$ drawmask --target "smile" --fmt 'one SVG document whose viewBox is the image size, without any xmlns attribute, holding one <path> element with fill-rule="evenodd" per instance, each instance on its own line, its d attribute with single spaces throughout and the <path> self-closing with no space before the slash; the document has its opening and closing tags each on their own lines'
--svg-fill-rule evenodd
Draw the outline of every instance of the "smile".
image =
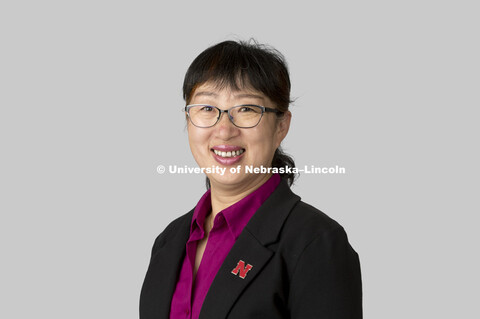
<svg viewBox="0 0 480 319">
<path fill-rule="evenodd" d="M 241 155 L 244 151 L 243 149 L 234 151 L 230 151 L 224 152 L 226 151 L 221 151 L 214 149 L 213 150 L 213 151 L 215 154 L 224 158 L 228 158 L 237 156 Z"/>
<path fill-rule="evenodd" d="M 212 155 L 216 162 L 222 165 L 228 166 L 233 165 L 241 161 L 244 155 L 246 150 L 240 146 L 228 145 L 217 145 L 211 148 Z"/>
</svg>

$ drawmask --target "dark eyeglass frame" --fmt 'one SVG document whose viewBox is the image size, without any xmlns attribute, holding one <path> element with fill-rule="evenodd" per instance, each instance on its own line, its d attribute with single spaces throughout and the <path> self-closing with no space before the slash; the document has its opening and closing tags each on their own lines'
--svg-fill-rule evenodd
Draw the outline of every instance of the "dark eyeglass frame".
<svg viewBox="0 0 480 319">
<path fill-rule="evenodd" d="M 225 110 L 223 110 L 215 106 L 206 104 L 192 104 L 184 107 L 182 110 L 187 113 L 187 115 L 193 125 L 200 128 L 209 128 L 215 126 L 219 121 L 223 113 L 227 113 L 230 121 L 233 125 L 239 128 L 252 128 L 258 125 L 263 117 L 263 114 L 267 112 L 278 114 L 283 114 L 284 112 L 271 108 L 253 104 L 247 104 L 237 105 Z M 237 125 L 233 122 L 233 118 L 230 113 L 231 109 L 242 107 L 247 107 L 252 106 L 257 107 L 261 109 L 261 113 L 260 117 L 258 121 L 255 125 L 246 127 Z M 201 126 L 197 125 L 191 120 L 189 112 L 191 108 L 197 106 L 203 106 L 215 108 L 218 112 L 218 116 L 216 121 L 213 125 L 207 126 Z"/>
</svg>

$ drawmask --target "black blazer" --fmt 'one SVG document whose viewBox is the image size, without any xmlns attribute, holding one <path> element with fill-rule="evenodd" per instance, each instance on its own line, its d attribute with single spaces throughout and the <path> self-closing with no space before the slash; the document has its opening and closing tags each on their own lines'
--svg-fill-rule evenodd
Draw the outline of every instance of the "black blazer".
<svg viewBox="0 0 480 319">
<path fill-rule="evenodd" d="M 307 319 L 311 318 L 354 319 L 362 318 L 362 294 L 360 268 L 358 256 L 349 243 L 344 229 L 336 222 L 315 208 L 301 201 L 299 197 L 292 192 L 284 180 L 253 216 L 237 240 L 223 263 L 208 292 L 199 315 L 201 319 L 234 318 L 242 319 L 261 318 L 290 318 Z M 157 238 L 153 246 L 150 264 L 143 285 L 140 298 L 140 319 L 169 319 L 170 304 L 182 263 L 185 256 L 185 245 L 188 239 L 193 210 L 172 222 Z M 240 260 L 245 264 L 236 275 L 232 272 L 237 266 Z M 246 273 L 248 265 L 253 267 Z M 245 279 L 241 279 L 243 269 Z"/>
</svg>

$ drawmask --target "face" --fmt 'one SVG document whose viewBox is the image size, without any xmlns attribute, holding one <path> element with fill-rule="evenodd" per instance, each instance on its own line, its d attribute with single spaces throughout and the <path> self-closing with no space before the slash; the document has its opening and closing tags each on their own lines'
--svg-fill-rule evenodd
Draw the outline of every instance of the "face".
<svg viewBox="0 0 480 319">
<path fill-rule="evenodd" d="M 193 155 L 199 166 L 204 168 L 215 167 L 226 168 L 224 175 L 217 173 L 207 174 L 210 180 L 212 188 L 233 186 L 247 188 L 267 179 L 272 174 L 263 174 L 245 173 L 244 166 L 261 167 L 270 167 L 275 150 L 279 147 L 281 142 L 285 137 L 289 129 L 291 113 L 287 112 L 280 118 L 274 113 L 265 112 L 258 126 L 251 128 L 238 128 L 228 119 L 228 115 L 223 113 L 217 124 L 209 128 L 200 128 L 195 126 L 188 120 L 188 134 L 190 147 Z M 229 89 L 218 89 L 212 83 L 208 82 L 196 88 L 189 104 L 209 104 L 224 110 L 240 104 L 253 104 L 273 108 L 277 108 L 270 99 L 260 92 L 249 89 L 243 89 L 236 91 Z M 238 166 L 242 166 L 241 173 L 231 173 L 229 168 Z"/>
</svg>

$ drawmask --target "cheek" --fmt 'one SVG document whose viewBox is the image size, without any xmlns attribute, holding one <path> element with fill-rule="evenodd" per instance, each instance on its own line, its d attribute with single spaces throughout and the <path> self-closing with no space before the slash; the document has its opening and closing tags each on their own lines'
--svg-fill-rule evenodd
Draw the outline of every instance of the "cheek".
<svg viewBox="0 0 480 319">
<path fill-rule="evenodd" d="M 190 146 L 190 148 L 194 156 L 198 154 L 203 152 L 208 149 L 208 132 L 205 130 L 199 130 L 198 128 L 190 126 L 188 129 L 188 138 Z"/>
<path fill-rule="evenodd" d="M 249 139 L 251 143 L 250 146 L 252 151 L 250 155 L 254 162 L 264 164 L 272 158 L 274 153 L 276 149 L 275 144 L 275 139 L 272 131 L 268 130 L 262 130 L 251 135 Z"/>
</svg>

